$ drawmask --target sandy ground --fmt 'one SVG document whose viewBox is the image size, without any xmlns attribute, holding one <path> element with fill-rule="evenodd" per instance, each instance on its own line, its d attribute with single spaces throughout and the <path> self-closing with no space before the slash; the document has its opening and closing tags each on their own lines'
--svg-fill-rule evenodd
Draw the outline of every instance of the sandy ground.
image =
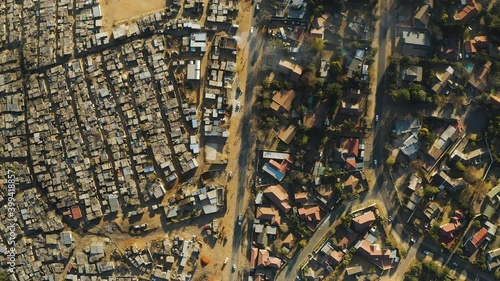
<svg viewBox="0 0 500 281">
<path fill-rule="evenodd" d="M 102 12 L 103 18 L 103 29 L 106 30 L 111 30 L 111 29 L 115 23 L 130 20 L 128 19 L 138 18 L 145 14 L 149 14 L 166 8 L 166 1 L 158 0 L 102 0 L 101 5 Z"/>
</svg>

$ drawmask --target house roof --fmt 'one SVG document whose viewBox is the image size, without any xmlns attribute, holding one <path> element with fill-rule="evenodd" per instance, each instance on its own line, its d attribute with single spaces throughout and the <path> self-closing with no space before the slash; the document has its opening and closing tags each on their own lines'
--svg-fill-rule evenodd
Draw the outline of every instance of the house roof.
<svg viewBox="0 0 500 281">
<path fill-rule="evenodd" d="M 277 110 L 281 107 L 287 111 L 291 109 L 293 101 L 296 95 L 295 91 L 293 90 L 286 90 L 282 89 L 282 90 L 276 92 L 273 97 L 273 103 L 271 104 L 271 108 L 275 110 Z M 277 104 L 279 106 L 276 108 Z"/>
<path fill-rule="evenodd" d="M 427 4 L 420 7 L 420 8 L 417 12 L 414 17 L 414 19 L 418 21 L 425 27 L 428 25 L 430 18 L 430 16 L 431 6 Z"/>
<path fill-rule="evenodd" d="M 255 268 L 256 264 L 256 261 L 259 253 L 259 249 L 254 247 L 252 247 L 251 250 L 250 267 L 251 269 Z"/>
<path fill-rule="evenodd" d="M 478 232 L 474 234 L 474 235 L 468 242 L 466 246 L 469 252 L 474 252 L 481 244 L 486 238 L 488 231 L 485 227 L 482 227 Z"/>
<path fill-rule="evenodd" d="M 289 233 L 283 241 L 282 245 L 287 247 L 289 248 L 293 247 L 293 246 L 297 239 L 292 233 Z"/>
<path fill-rule="evenodd" d="M 490 97 L 490 102 L 497 105 L 498 106 L 500 106 L 500 96 L 494 94 L 490 94 L 489 99 Z"/>
<path fill-rule="evenodd" d="M 488 81 L 488 76 L 491 68 L 491 64 L 493 64 L 489 61 L 487 61 L 481 68 L 477 74 L 472 75 L 468 82 L 475 88 L 480 91 L 482 92 L 486 89 Z"/>
<path fill-rule="evenodd" d="M 359 139 L 355 138 L 343 138 L 340 146 L 342 150 L 346 151 L 348 156 L 353 156 L 358 157 L 359 151 Z"/>
<path fill-rule="evenodd" d="M 344 187 L 352 187 L 350 188 L 355 189 L 359 182 L 359 179 L 353 175 L 350 175 L 348 179 L 344 182 Z"/>
<path fill-rule="evenodd" d="M 264 194 L 271 199 L 271 201 L 279 207 L 282 211 L 287 212 L 291 209 L 291 207 L 288 201 L 289 201 L 289 196 L 286 190 L 279 184 L 275 185 L 272 185 L 267 188 L 264 190 Z"/>
<path fill-rule="evenodd" d="M 423 68 L 419 66 L 411 66 L 403 70 L 402 79 L 404 81 L 417 82 L 422 82 Z"/>
<path fill-rule="evenodd" d="M 283 130 L 279 133 L 278 138 L 284 142 L 284 143 L 289 144 L 295 136 L 296 134 L 296 127 L 292 125 L 290 125 L 287 129 Z"/>
<path fill-rule="evenodd" d="M 457 230 L 461 225 L 461 223 L 447 223 L 445 224 L 440 226 L 441 231 L 444 233 L 450 234 Z"/>
<path fill-rule="evenodd" d="M 461 22 L 463 23 L 467 22 L 477 15 L 479 11 L 478 6 L 475 0 L 467 0 L 467 5 L 462 8 L 461 10 L 457 10 L 454 15 L 453 17 L 455 21 Z"/>
<path fill-rule="evenodd" d="M 256 218 L 258 219 L 262 219 L 271 221 L 272 224 L 281 224 L 281 218 L 279 214 L 279 211 L 273 207 L 257 207 L 256 214 Z"/>
<path fill-rule="evenodd" d="M 375 222 L 376 218 L 375 213 L 372 211 L 368 211 L 363 214 L 352 219 L 353 225 L 355 229 L 355 230 L 360 231 L 367 229 L 372 224 Z"/>
<path fill-rule="evenodd" d="M 499 201 L 500 197 L 500 184 L 499 184 L 496 186 L 487 193 L 487 197 L 491 200 L 489 201 Z"/>
<path fill-rule="evenodd" d="M 302 74 L 303 70 L 303 68 L 299 65 L 287 60 L 280 60 L 279 62 L 279 66 L 299 76 Z"/>
<path fill-rule="evenodd" d="M 281 259 L 280 259 L 276 257 L 272 257 L 269 255 L 269 251 L 264 249 L 259 249 L 259 251 L 257 259 L 257 267 L 267 267 L 280 268 L 281 266 Z"/>
<path fill-rule="evenodd" d="M 294 197 L 296 202 L 299 203 L 303 203 L 308 201 L 308 193 L 306 192 L 301 192 L 299 193 L 295 193 Z"/>
<path fill-rule="evenodd" d="M 303 207 L 298 209 L 299 216 L 302 218 L 304 218 L 308 221 L 310 222 L 319 221 L 321 220 L 320 210 L 319 206 L 315 205 L 313 206 L 309 206 Z"/>
<path fill-rule="evenodd" d="M 427 46 L 427 47 L 431 45 L 431 41 L 430 38 L 429 33 L 425 32 L 421 32 L 413 30 L 409 31 L 403 31 L 403 36 L 402 36 L 404 44 L 407 44 L 421 46 Z"/>
<path fill-rule="evenodd" d="M 355 158 L 354 157 L 350 157 L 346 159 L 346 168 L 349 172 L 350 171 L 357 169 L 357 163 Z"/>
</svg>

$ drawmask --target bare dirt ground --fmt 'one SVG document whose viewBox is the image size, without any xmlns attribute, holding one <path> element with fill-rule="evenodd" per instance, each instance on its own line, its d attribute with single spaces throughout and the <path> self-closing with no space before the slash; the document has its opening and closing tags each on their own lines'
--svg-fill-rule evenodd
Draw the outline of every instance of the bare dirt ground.
<svg viewBox="0 0 500 281">
<path fill-rule="evenodd" d="M 153 13 L 153 12 L 167 8 L 166 7 L 166 0 L 107 0 L 103 0 L 101 3 L 102 14 L 103 16 L 103 29 L 107 31 L 111 29 L 115 23 L 117 23 L 140 17 L 141 15 Z"/>
</svg>

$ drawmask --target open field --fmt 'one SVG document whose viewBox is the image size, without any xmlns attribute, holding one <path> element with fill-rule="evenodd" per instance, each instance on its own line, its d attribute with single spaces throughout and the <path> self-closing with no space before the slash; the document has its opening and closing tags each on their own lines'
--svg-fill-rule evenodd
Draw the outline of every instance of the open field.
<svg viewBox="0 0 500 281">
<path fill-rule="evenodd" d="M 166 8 L 166 0 L 139 0 L 141 1 L 133 0 L 104 0 L 101 4 L 103 19 L 103 26 L 105 30 L 111 30 L 114 24 L 120 22 L 139 17 L 144 14 L 148 14 Z"/>
</svg>

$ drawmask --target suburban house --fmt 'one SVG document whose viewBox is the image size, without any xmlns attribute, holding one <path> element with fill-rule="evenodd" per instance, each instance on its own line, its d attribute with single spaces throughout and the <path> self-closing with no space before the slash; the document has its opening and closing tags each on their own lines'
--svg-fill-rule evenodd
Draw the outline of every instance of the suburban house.
<svg viewBox="0 0 500 281">
<path fill-rule="evenodd" d="M 327 266 L 333 267 L 338 264 L 342 261 L 345 255 L 342 251 L 340 251 L 336 250 L 330 242 L 328 242 L 321 248 L 318 255 L 317 260 L 320 264 L 326 267 L 329 267 Z"/>
<path fill-rule="evenodd" d="M 293 101 L 295 98 L 296 94 L 294 90 L 285 90 L 283 89 L 279 91 L 276 91 L 272 99 L 272 102 L 270 106 L 271 108 L 272 109 L 278 113 L 282 114 L 290 111 Z"/>
<path fill-rule="evenodd" d="M 487 253 L 487 263 L 488 269 L 489 271 L 493 271 L 500 266 L 500 248 L 495 248 L 497 249 L 492 250 Z"/>
<path fill-rule="evenodd" d="M 257 207 L 256 214 L 255 218 L 261 220 L 269 221 L 271 225 L 280 225 L 281 223 L 281 218 L 278 210 L 273 207 Z"/>
<path fill-rule="evenodd" d="M 430 34 L 428 32 L 424 32 L 413 30 L 404 30 L 401 37 L 403 45 L 402 53 L 406 55 L 421 57 L 429 57 L 432 51 L 431 40 Z"/>
<path fill-rule="evenodd" d="M 362 266 L 357 266 L 353 267 L 350 267 L 346 269 L 347 275 L 348 276 L 358 275 L 359 274 L 363 272 L 363 270 Z"/>
<path fill-rule="evenodd" d="M 345 192 L 351 193 L 355 190 L 358 185 L 359 181 L 359 179 L 353 175 L 350 175 L 348 178 L 342 185 Z"/>
<path fill-rule="evenodd" d="M 416 134 L 411 134 L 403 143 L 400 148 L 400 151 L 405 155 L 411 160 L 415 159 L 419 150 L 420 147 L 418 138 Z"/>
<path fill-rule="evenodd" d="M 284 212 L 288 212 L 291 208 L 291 207 L 289 203 L 289 196 L 286 190 L 279 184 L 275 185 L 272 185 L 266 188 L 263 193 L 277 206 Z"/>
<path fill-rule="evenodd" d="M 437 217 L 441 211 L 441 209 L 436 203 L 432 202 L 433 203 L 430 203 L 428 207 L 424 210 L 424 214 L 427 218 L 430 221 Z"/>
<path fill-rule="evenodd" d="M 253 246 L 251 250 L 250 267 L 251 269 L 258 268 L 266 268 L 268 267 L 278 269 L 281 267 L 282 262 L 280 258 L 270 256 L 270 254 L 268 250 L 264 249 L 259 249 L 254 247 Z"/>
<path fill-rule="evenodd" d="M 491 203 L 496 204 L 500 202 L 500 184 L 499 184 L 496 186 L 487 193 L 487 197 Z"/>
<path fill-rule="evenodd" d="M 379 244 L 372 244 L 368 241 L 366 239 L 362 239 L 354 246 L 362 255 L 366 257 L 373 263 L 383 270 L 387 270 L 393 267 L 393 265 L 398 257 L 397 256 L 397 251 L 389 249 L 381 249 Z"/>
<path fill-rule="evenodd" d="M 436 76 L 438 80 L 434 85 L 432 88 L 432 91 L 437 94 L 440 94 L 448 85 L 448 83 L 454 72 L 454 70 L 450 65 L 442 75 L 436 74 Z"/>
<path fill-rule="evenodd" d="M 396 119 L 394 122 L 394 128 L 392 132 L 399 136 L 399 135 L 404 134 L 410 133 L 417 134 L 421 127 L 420 119 L 418 118 L 413 118 L 411 119 Z"/>
<path fill-rule="evenodd" d="M 489 47 L 489 42 L 487 37 L 485 36 L 477 36 L 473 38 L 473 39 L 465 41 L 464 44 L 465 49 L 465 53 L 470 55 L 483 51 L 487 51 Z"/>
<path fill-rule="evenodd" d="M 278 135 L 278 138 L 285 143 L 288 144 L 292 141 L 295 136 L 297 131 L 295 126 L 291 125 L 286 129 L 283 130 L 282 129 Z"/>
<path fill-rule="evenodd" d="M 290 80 L 294 82 L 298 82 L 301 76 L 303 71 L 302 67 L 290 61 L 286 60 L 280 60 L 278 67 L 278 68 L 283 75 L 287 76 Z"/>
<path fill-rule="evenodd" d="M 298 204 L 303 204 L 309 202 L 309 196 L 307 192 L 297 192 L 299 193 L 295 193 L 294 196 L 295 202 Z"/>
<path fill-rule="evenodd" d="M 453 217 L 451 218 L 449 223 L 444 224 L 440 226 L 440 234 L 441 240 L 449 242 L 449 241 L 453 241 L 454 238 L 457 231 L 461 226 L 464 219 L 465 218 L 462 212 L 458 210 L 456 210 Z"/>
<path fill-rule="evenodd" d="M 476 164 L 481 163 L 481 159 L 487 159 L 488 156 L 489 158 L 489 153 L 487 148 L 479 148 L 474 150 L 467 153 L 464 153 L 464 152 L 457 149 L 453 151 L 451 155 L 451 159 L 455 161 L 461 162 L 465 164 Z"/>
<path fill-rule="evenodd" d="M 431 12 L 432 8 L 429 4 L 425 4 L 419 8 L 416 13 L 413 19 L 413 26 L 419 28 L 427 28 L 428 25 L 430 20 Z"/>
<path fill-rule="evenodd" d="M 414 174 L 413 174 L 410 179 L 410 181 L 408 185 L 408 189 L 412 190 L 414 192 L 419 188 L 422 182 L 422 179 L 416 175 Z"/>
<path fill-rule="evenodd" d="M 292 19 L 303 19 L 306 13 L 307 9 L 306 10 L 307 4 L 304 0 L 291 0 L 288 5 L 287 8 L 287 18 Z"/>
<path fill-rule="evenodd" d="M 307 205 L 309 206 L 305 206 L 298 209 L 298 213 L 300 218 L 306 221 L 307 226 L 311 229 L 314 229 L 316 224 L 321 221 L 321 217 L 320 210 L 319 206 L 315 205 Z"/>
<path fill-rule="evenodd" d="M 472 254 L 476 251 L 478 250 L 478 249 L 485 240 L 487 235 L 488 231 L 485 227 L 483 227 L 466 241 L 464 245 L 466 250 L 470 253 Z"/>
<path fill-rule="evenodd" d="M 460 9 L 456 10 L 454 15 L 453 18 L 455 22 L 460 24 L 464 24 L 468 22 L 474 18 L 479 12 L 479 6 L 476 1 L 477 0 L 462 0 L 462 4 L 465 4 Z"/>
<path fill-rule="evenodd" d="M 432 158 L 436 160 L 440 158 L 443 153 L 458 139 L 462 131 L 462 126 L 458 123 L 457 124 L 449 125 L 446 129 L 435 141 L 429 150 L 428 153 Z"/>
<path fill-rule="evenodd" d="M 480 69 L 478 72 L 473 74 L 469 80 L 468 83 L 473 89 L 476 93 L 477 92 L 481 93 L 485 91 L 488 85 L 488 77 L 491 67 L 492 63 L 488 60 Z"/>
<path fill-rule="evenodd" d="M 348 78 L 353 78 L 354 76 L 358 71 L 361 72 L 363 66 L 365 55 L 365 50 L 359 49 L 357 50 L 356 50 L 355 54 L 349 65 L 347 75 Z"/>
<path fill-rule="evenodd" d="M 262 168 L 262 170 L 270 175 L 277 180 L 281 181 L 284 177 L 289 165 L 293 163 L 291 156 L 287 153 L 271 151 L 263 151 L 262 158 L 265 163 Z"/>
<path fill-rule="evenodd" d="M 360 144 L 360 139 L 356 138 L 343 138 L 341 141 L 340 146 L 338 150 L 341 159 L 345 164 L 346 170 L 350 171 L 354 171 L 363 168 L 363 163 L 357 163 L 357 158 L 362 158 L 362 154 L 364 154 L 364 145 Z"/>
<path fill-rule="evenodd" d="M 411 66 L 402 70 L 402 80 L 408 82 L 421 82 L 422 80 L 422 78 L 423 68 L 419 66 Z"/>
<path fill-rule="evenodd" d="M 341 107 L 340 109 L 341 113 L 345 114 L 358 116 L 362 114 L 362 113 L 359 102 L 351 102 L 341 101 Z"/>
<path fill-rule="evenodd" d="M 372 211 L 368 211 L 366 212 L 353 218 L 352 221 L 353 228 L 358 232 L 362 232 L 367 230 L 376 220 L 376 216 L 374 212 Z"/>
<path fill-rule="evenodd" d="M 292 233 L 289 233 L 285 238 L 283 241 L 282 246 L 282 247 L 286 247 L 287 249 L 291 249 L 294 245 L 296 243 L 297 239 Z"/>
<path fill-rule="evenodd" d="M 452 178 L 443 171 L 441 171 L 434 177 L 439 181 L 437 182 L 442 181 L 439 187 L 441 190 L 458 191 L 462 190 L 467 187 L 466 186 L 466 181 L 462 178 Z"/>
</svg>

